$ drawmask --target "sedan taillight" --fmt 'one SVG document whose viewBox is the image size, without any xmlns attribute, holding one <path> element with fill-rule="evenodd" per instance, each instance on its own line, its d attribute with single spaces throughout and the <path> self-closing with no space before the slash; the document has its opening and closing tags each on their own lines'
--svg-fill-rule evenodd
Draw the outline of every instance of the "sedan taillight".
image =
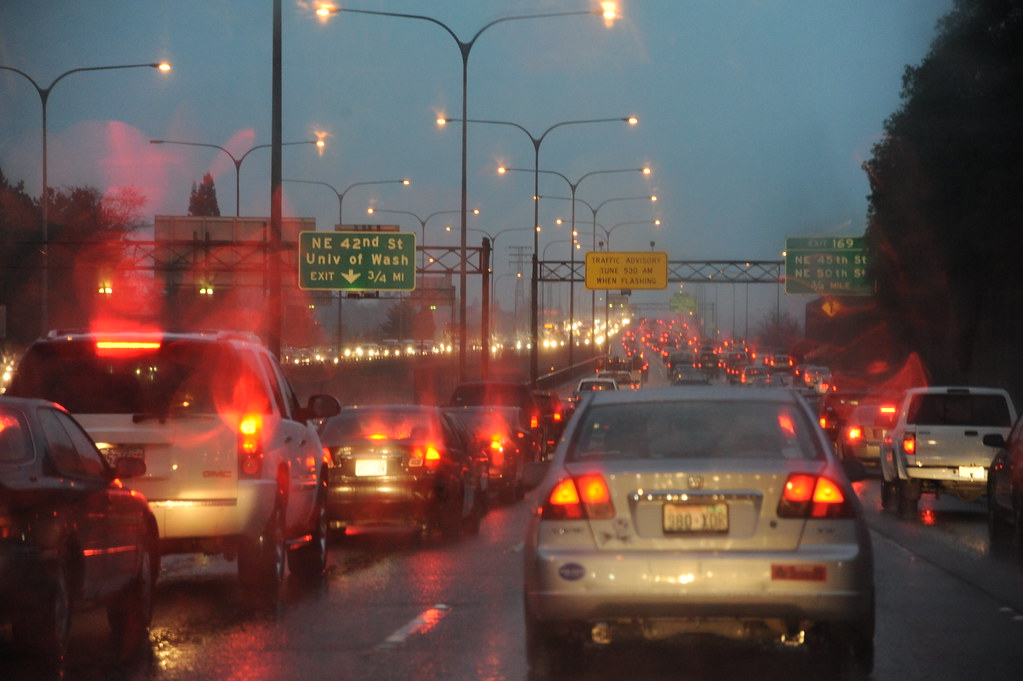
<svg viewBox="0 0 1023 681">
<path fill-rule="evenodd" d="M 555 520 L 588 519 L 609 519 L 614 517 L 614 509 L 609 490 L 603 477 L 599 474 L 589 474 L 560 481 L 553 489 L 541 509 L 541 518 Z"/>
<path fill-rule="evenodd" d="M 824 476 L 809 474 L 792 474 L 787 478 L 778 509 L 778 518 L 848 518 L 854 515 L 853 508 L 846 498 L 842 488 L 834 481 Z"/>
</svg>

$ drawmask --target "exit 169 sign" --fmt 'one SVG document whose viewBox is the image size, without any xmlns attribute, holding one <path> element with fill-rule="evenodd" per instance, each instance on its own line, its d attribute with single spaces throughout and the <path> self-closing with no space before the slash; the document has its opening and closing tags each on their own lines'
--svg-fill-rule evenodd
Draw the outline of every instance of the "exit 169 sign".
<svg viewBox="0 0 1023 681">
<path fill-rule="evenodd" d="M 357 291 L 370 290 L 413 290 L 415 286 L 415 258 L 416 238 L 414 233 L 376 232 L 330 232 L 304 231 L 299 234 L 299 285 L 300 289 Z"/>
</svg>

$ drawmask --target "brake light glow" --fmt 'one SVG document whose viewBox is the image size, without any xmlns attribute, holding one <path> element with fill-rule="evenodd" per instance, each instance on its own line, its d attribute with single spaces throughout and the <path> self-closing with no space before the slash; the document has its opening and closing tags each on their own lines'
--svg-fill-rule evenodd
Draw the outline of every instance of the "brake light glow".
<svg viewBox="0 0 1023 681">
<path fill-rule="evenodd" d="M 786 481 L 778 509 L 778 517 L 783 518 L 842 518 L 853 517 L 853 508 L 847 501 L 841 487 L 834 481 L 826 477 L 809 474 L 791 474 Z"/>
<path fill-rule="evenodd" d="M 914 455 L 916 450 L 916 446 L 915 433 L 907 433 L 903 434 L 902 447 L 906 455 Z"/>
<path fill-rule="evenodd" d="M 408 463 L 409 467 L 420 467 L 425 466 L 428 468 L 436 468 L 439 464 L 442 458 L 439 450 L 434 445 L 421 445 L 414 447 Z"/>
<path fill-rule="evenodd" d="M 541 514 L 544 519 L 559 520 L 588 519 L 592 520 L 614 518 L 614 509 L 609 490 L 602 475 L 598 474 L 588 474 L 574 478 L 567 478 L 561 481 L 553 488 L 541 510 Z"/>
<path fill-rule="evenodd" d="M 863 438 L 863 433 L 862 429 L 858 426 L 850 426 L 847 431 L 847 440 L 851 441 L 858 440 Z"/>
<path fill-rule="evenodd" d="M 146 351 L 158 350 L 161 346 L 161 341 L 139 341 L 107 340 L 98 340 L 95 345 L 97 355 L 102 356 L 128 356 Z"/>
<path fill-rule="evenodd" d="M 250 414 L 245 416 L 239 421 L 238 430 L 239 471 L 242 477 L 257 477 L 261 475 L 263 459 L 262 442 L 262 433 L 263 425 L 262 416 L 258 414 Z"/>
</svg>

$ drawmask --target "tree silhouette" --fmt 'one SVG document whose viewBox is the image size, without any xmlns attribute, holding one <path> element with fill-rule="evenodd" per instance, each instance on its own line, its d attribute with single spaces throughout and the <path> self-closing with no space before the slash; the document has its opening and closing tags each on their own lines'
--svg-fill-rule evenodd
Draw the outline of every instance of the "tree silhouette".
<svg viewBox="0 0 1023 681">
<path fill-rule="evenodd" d="M 220 216 L 220 211 L 217 199 L 215 184 L 211 174 L 207 172 L 203 177 L 202 182 L 197 185 L 193 182 L 189 200 L 188 216 Z"/>
<path fill-rule="evenodd" d="M 937 34 L 925 59 L 917 66 L 908 66 L 903 77 L 902 107 L 886 120 L 884 138 L 874 146 L 873 155 L 864 165 L 870 184 L 867 241 L 873 252 L 879 302 L 892 331 L 909 352 L 918 352 L 936 381 L 986 380 L 1001 381 L 1011 366 L 1019 366 L 1019 341 L 1023 339 L 1023 297 L 1023 270 L 1017 264 L 1023 241 L 1023 124 L 1023 8 L 1018 0 L 956 0 L 952 11 L 939 21 Z"/>
</svg>

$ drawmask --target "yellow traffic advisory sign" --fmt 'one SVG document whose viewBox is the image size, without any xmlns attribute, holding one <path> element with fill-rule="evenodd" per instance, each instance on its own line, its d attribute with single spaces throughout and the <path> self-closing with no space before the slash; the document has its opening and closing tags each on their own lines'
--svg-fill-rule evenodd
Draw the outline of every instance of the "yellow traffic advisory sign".
<svg viewBox="0 0 1023 681">
<path fill-rule="evenodd" d="M 585 266 L 585 284 L 587 289 L 665 289 L 667 285 L 667 269 L 668 256 L 666 252 L 587 252 Z"/>
</svg>

